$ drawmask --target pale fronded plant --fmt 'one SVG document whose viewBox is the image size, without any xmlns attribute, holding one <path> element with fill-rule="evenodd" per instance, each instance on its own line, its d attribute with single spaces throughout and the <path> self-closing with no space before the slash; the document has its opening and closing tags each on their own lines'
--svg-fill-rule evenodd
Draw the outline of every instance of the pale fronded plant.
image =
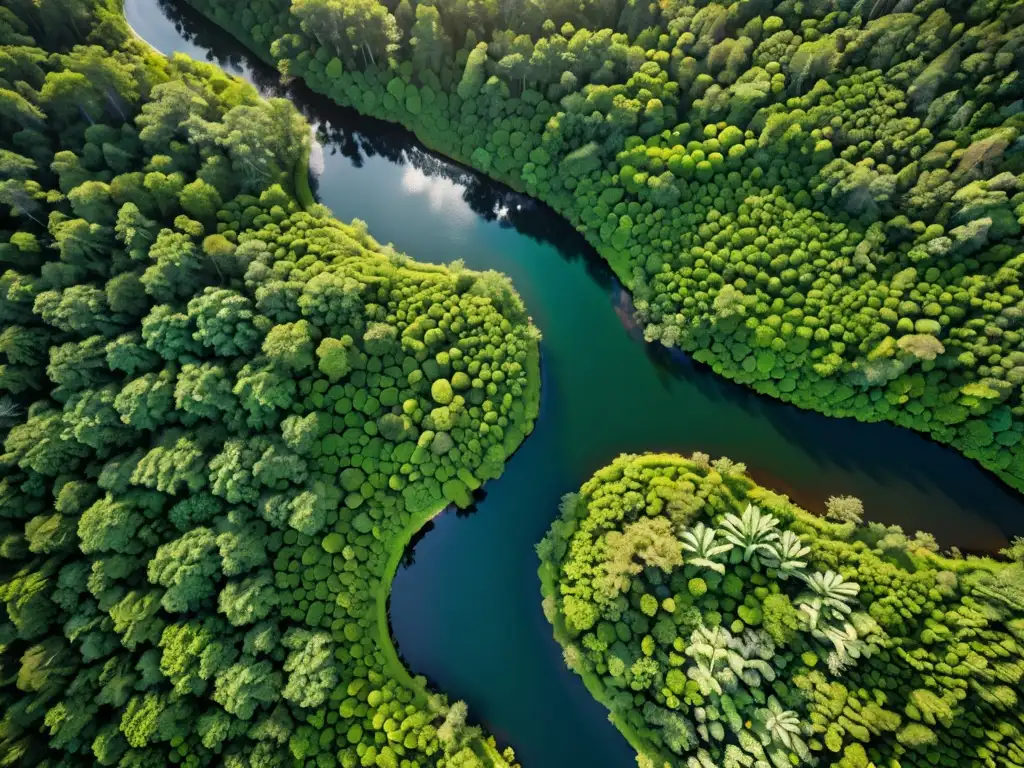
<svg viewBox="0 0 1024 768">
<path fill-rule="evenodd" d="M 742 636 L 730 638 L 729 643 L 730 654 L 728 658 L 729 666 L 736 676 L 750 687 L 758 687 L 764 682 L 773 682 L 777 676 L 775 670 L 767 661 L 772 658 L 775 648 L 772 639 L 763 631 L 748 629 Z"/>
<path fill-rule="evenodd" d="M 688 656 L 698 662 L 704 662 L 712 668 L 725 663 L 728 656 L 729 644 L 731 637 L 730 633 L 722 627 L 710 627 L 700 626 L 691 633 L 690 641 L 684 652 Z"/>
<path fill-rule="evenodd" d="M 765 707 L 756 710 L 753 722 L 753 729 L 765 747 L 781 748 L 795 754 L 803 761 L 808 759 L 810 755 L 808 748 L 804 740 L 805 726 L 797 712 L 786 709 L 774 696 L 770 696 Z"/>
<path fill-rule="evenodd" d="M 836 572 L 830 570 L 823 572 L 816 572 L 804 578 L 807 589 L 797 597 L 795 603 L 803 613 L 809 629 L 813 630 L 835 621 L 843 621 L 852 611 L 852 604 L 859 593 L 859 584 L 845 579 Z"/>
<path fill-rule="evenodd" d="M 758 568 L 762 558 L 771 557 L 774 552 L 773 544 L 779 539 L 779 519 L 768 513 L 762 513 L 758 507 L 750 504 L 739 517 L 731 513 L 726 515 L 721 525 L 721 533 L 724 539 L 735 547 L 730 559 L 735 562 L 741 561 L 750 563 L 753 567 Z"/>
<path fill-rule="evenodd" d="M 724 628 L 718 627 L 712 628 L 700 626 L 692 632 L 689 643 L 684 652 L 688 656 L 694 661 L 694 665 L 687 669 L 687 676 L 700 686 L 701 694 L 705 696 L 715 693 L 720 695 L 724 692 L 723 685 L 734 682 L 735 678 L 730 668 L 731 656 L 735 656 L 742 662 L 742 658 L 728 648 L 731 635 Z"/>
<path fill-rule="evenodd" d="M 802 559 L 810 553 L 810 547 L 803 544 L 798 535 L 788 530 L 782 533 L 778 541 L 772 546 L 771 553 L 764 558 L 766 564 L 777 571 L 780 579 L 785 581 L 791 576 L 799 575 L 807 566 L 807 562 Z"/>
<path fill-rule="evenodd" d="M 849 622 L 844 621 L 824 625 L 811 631 L 813 636 L 823 642 L 831 644 L 833 650 L 826 661 L 832 674 L 838 675 L 845 669 L 863 656 L 870 655 L 871 650 L 870 646 L 859 638 L 856 628 Z"/>
<path fill-rule="evenodd" d="M 724 692 L 722 686 L 717 677 L 713 667 L 703 661 L 698 661 L 688 668 L 686 672 L 688 678 L 697 683 L 702 696 L 710 696 L 712 693 L 720 695 Z"/>
<path fill-rule="evenodd" d="M 701 748 L 694 756 L 689 757 L 686 764 L 687 768 L 720 768 L 706 749 Z"/>
<path fill-rule="evenodd" d="M 729 647 L 739 653 L 746 659 L 752 659 L 756 658 L 767 661 L 771 659 L 775 652 L 775 644 L 771 637 L 765 630 L 749 628 L 742 635 L 732 637 L 729 642 Z"/>
<path fill-rule="evenodd" d="M 754 758 L 756 768 L 762 768 L 762 764 L 766 767 L 768 759 L 765 753 L 764 748 L 758 736 L 750 729 L 745 728 L 735 733 L 737 742 L 743 751 Z"/>
<path fill-rule="evenodd" d="M 742 731 L 744 727 L 744 721 L 737 708 L 734 700 L 728 693 L 719 697 L 718 706 L 720 713 L 720 719 L 724 721 L 728 726 L 730 731 L 734 733 Z"/>
<path fill-rule="evenodd" d="M 730 670 L 735 676 L 749 687 L 754 688 L 760 687 L 764 682 L 771 683 L 776 679 L 776 673 L 773 667 L 766 661 L 759 659 L 744 659 L 735 652 L 730 652 L 729 660 Z"/>
<path fill-rule="evenodd" d="M 886 641 L 887 636 L 885 631 L 877 621 L 868 613 L 861 611 L 853 614 L 850 618 L 851 623 L 856 631 L 858 637 L 870 646 L 869 650 L 872 652 L 878 650 Z"/>
<path fill-rule="evenodd" d="M 723 724 L 720 720 L 713 720 L 705 716 L 705 718 L 699 722 L 695 730 L 702 740 L 706 742 L 721 742 L 725 737 L 725 728 Z"/>
<path fill-rule="evenodd" d="M 754 761 L 753 757 L 747 754 L 738 746 L 734 744 L 728 744 L 725 748 L 723 760 L 722 764 L 722 768 L 750 768 L 754 765 Z"/>
<path fill-rule="evenodd" d="M 692 527 L 682 532 L 680 540 L 688 564 L 704 567 L 723 575 L 725 574 L 725 566 L 716 560 L 733 549 L 733 544 L 718 539 L 716 529 L 706 526 L 703 522 L 699 522 Z"/>
</svg>

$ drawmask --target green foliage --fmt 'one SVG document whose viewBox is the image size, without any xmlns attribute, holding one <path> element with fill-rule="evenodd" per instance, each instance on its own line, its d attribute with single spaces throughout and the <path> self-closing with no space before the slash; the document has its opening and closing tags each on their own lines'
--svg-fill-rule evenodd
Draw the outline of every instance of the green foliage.
<svg viewBox="0 0 1024 768">
<path fill-rule="evenodd" d="M 586 236 L 632 291 L 647 340 L 683 349 L 719 373 L 763 393 L 832 416 L 895 422 L 953 446 L 1024 490 L 1024 335 L 1019 327 L 1024 305 L 1020 279 L 1024 209 L 1020 71 L 1024 65 L 1014 4 L 997 2 L 939 8 L 935 5 L 850 2 L 838 7 L 783 1 L 751 4 L 520 2 L 381 3 L 374 0 L 259 3 L 242 17 L 230 0 L 189 1 L 320 93 L 375 117 L 403 123 L 429 146 L 548 203 Z M 12 104 L 17 121 L 32 119 Z"/>
<path fill-rule="evenodd" d="M 166 62 L 133 40 L 106 4 L 14 1 L 15 13 L 0 8 L 0 207 L 5 215 L 0 257 L 10 269 L 0 277 L 0 386 L 9 392 L 0 433 L 0 763 L 7 765 L 426 766 L 473 765 L 491 746 L 406 672 L 393 648 L 384 613 L 391 579 L 412 534 L 449 503 L 467 506 L 483 479 L 499 476 L 507 456 L 533 427 L 539 383 L 537 335 L 507 278 L 420 265 L 377 244 L 361 226 L 341 224 L 319 205 L 304 211 L 292 196 L 293 170 L 309 149 L 309 128 L 288 101 L 261 99 L 254 88 L 209 65 L 178 57 Z M 393 51 L 396 30 L 376 2 L 328 4 L 380 29 L 322 62 L 332 77 Z M 45 35 L 53 53 L 36 48 L 29 31 Z M 87 37 L 108 46 L 71 46 Z"/>
<path fill-rule="evenodd" d="M 1021 672 L 1024 566 L 985 559 L 944 560 L 923 543 L 895 552 L 868 528 L 818 519 L 732 470 L 725 483 L 725 462 L 663 454 L 620 457 L 585 483 L 538 547 L 545 611 L 574 671 L 582 675 L 639 752 L 640 764 L 701 766 L 738 765 L 972 765 L 990 758 L 1015 763 L 1024 748 L 1024 736 L 1016 726 L 1024 676 Z M 680 529 L 666 523 L 644 549 L 636 553 L 625 544 L 640 521 L 670 521 L 657 489 L 687 485 L 702 502 L 700 514 Z M 651 557 L 653 551 L 683 553 L 680 560 Z M 636 569 L 622 568 L 623 553 L 638 561 Z"/>
</svg>

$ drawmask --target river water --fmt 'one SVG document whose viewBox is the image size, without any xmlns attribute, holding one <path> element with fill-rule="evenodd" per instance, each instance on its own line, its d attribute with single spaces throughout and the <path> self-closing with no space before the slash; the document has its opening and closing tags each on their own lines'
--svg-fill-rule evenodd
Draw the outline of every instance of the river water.
<svg viewBox="0 0 1024 768">
<path fill-rule="evenodd" d="M 374 237 L 421 260 L 440 263 L 462 258 L 471 269 L 498 269 L 510 275 L 542 333 L 543 400 L 537 426 L 499 480 L 490 482 L 471 514 L 446 512 L 419 537 L 392 585 L 391 622 L 399 651 L 412 672 L 426 675 L 434 687 L 468 703 L 472 718 L 498 737 L 499 745 L 512 745 L 525 768 L 615 768 L 635 765 L 632 752 L 575 675 L 567 671 L 541 611 L 534 545 L 549 527 L 559 499 L 619 453 L 651 450 L 700 451 L 746 463 L 755 479 L 818 512 L 829 495 L 852 494 L 864 500 L 867 518 L 932 532 L 942 544 L 990 552 L 1024 530 L 1024 503 L 996 479 L 949 449 L 894 426 L 831 419 L 756 395 L 680 355 L 645 343 L 631 316 L 629 297 L 581 237 L 549 209 L 431 153 L 404 130 L 336 106 L 300 85 L 278 86 L 277 74 L 184 4 L 165 0 L 125 0 L 125 12 L 130 25 L 158 50 L 213 61 L 255 83 L 265 94 L 290 97 L 315 127 L 321 146 L 313 163 L 316 196 L 342 220 L 363 219 Z"/>
</svg>

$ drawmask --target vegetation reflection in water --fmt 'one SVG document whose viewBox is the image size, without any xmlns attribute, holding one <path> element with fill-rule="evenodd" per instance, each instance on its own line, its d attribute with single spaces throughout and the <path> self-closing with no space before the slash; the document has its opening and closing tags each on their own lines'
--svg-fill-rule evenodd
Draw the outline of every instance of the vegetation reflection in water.
<svg viewBox="0 0 1024 768">
<path fill-rule="evenodd" d="M 426 674 L 438 688 L 468 701 L 476 716 L 528 765 L 628 765 L 633 758 L 615 731 L 601 724 L 606 716 L 565 669 L 537 603 L 532 546 L 549 526 L 555 500 L 621 451 L 699 449 L 747 461 L 759 483 L 789 493 L 807 508 L 819 510 L 828 495 L 848 492 L 864 499 L 868 518 L 933 531 L 942 543 L 987 550 L 1003 545 L 1022 506 L 995 481 L 955 454 L 895 428 L 830 420 L 756 397 L 680 357 L 639 341 L 620 321 L 629 315 L 628 297 L 572 230 L 544 208 L 424 151 L 404 131 L 335 107 L 294 83 L 287 93 L 321 131 L 325 157 L 317 195 L 341 217 L 367 220 L 375 237 L 438 263 L 462 257 L 471 268 L 497 267 L 511 275 L 544 337 L 544 393 L 538 428 L 468 520 L 444 516 L 417 546 L 414 568 L 398 572 L 391 600 L 392 627 L 410 669 Z M 127 13 L 138 31 L 163 51 L 195 44 L 242 66 L 259 87 L 275 88 L 278 74 L 246 58 L 236 43 L 201 19 L 172 4 L 163 7 L 194 42 L 185 42 L 152 2 L 127 2 Z"/>
</svg>

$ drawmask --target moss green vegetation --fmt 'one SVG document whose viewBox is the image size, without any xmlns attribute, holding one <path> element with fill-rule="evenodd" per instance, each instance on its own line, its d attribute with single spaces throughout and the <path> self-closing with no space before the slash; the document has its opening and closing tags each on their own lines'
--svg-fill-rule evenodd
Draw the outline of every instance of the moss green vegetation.
<svg viewBox="0 0 1024 768">
<path fill-rule="evenodd" d="M 747 478 L 741 465 L 697 453 L 689 459 L 665 454 L 620 457 L 563 500 L 560 517 L 538 547 L 544 606 L 569 667 L 578 672 L 638 753 L 641 766 L 685 765 L 689 768 L 788 768 L 801 765 L 980 768 L 1024 764 L 1024 728 L 1020 719 L 1024 682 L 1024 541 L 1007 552 L 1016 562 L 941 558 L 926 535 L 909 540 L 882 525 L 818 519 Z M 843 519 L 844 505 L 832 500 L 829 516 Z"/>
<path fill-rule="evenodd" d="M 187 0 L 280 67 L 343 105 L 408 126 L 428 145 L 548 202 L 585 234 L 632 290 L 648 339 L 683 348 L 724 375 L 774 397 L 831 415 L 897 422 L 949 444 L 1024 489 L 1024 355 L 1021 224 L 1024 219 L 1023 82 L 1024 30 L 1018 2 L 1007 0 L 899 3 L 882 0 L 842 0 L 836 3 L 648 1 L 500 0 Z"/>
<path fill-rule="evenodd" d="M 167 61 L 133 40 L 114 6 L 46 0 L 0 7 L 0 709 L 0 766 L 326 766 L 398 768 L 504 765 L 511 759 L 466 723 L 466 706 L 430 692 L 401 665 L 390 638 L 385 601 L 398 561 L 413 532 L 450 503 L 466 506 L 481 483 L 496 476 L 533 426 L 539 399 L 538 335 L 508 279 L 499 274 L 420 264 L 374 241 L 360 222 L 344 225 L 312 201 L 306 181 L 309 127 L 285 100 L 262 100 L 252 86 L 184 56 Z"/>
</svg>

